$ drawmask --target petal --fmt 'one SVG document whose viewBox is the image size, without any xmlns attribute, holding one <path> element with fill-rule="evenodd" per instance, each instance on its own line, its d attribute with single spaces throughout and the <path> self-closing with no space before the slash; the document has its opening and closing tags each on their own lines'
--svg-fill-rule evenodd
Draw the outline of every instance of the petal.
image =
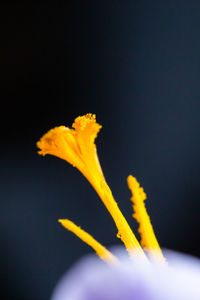
<svg viewBox="0 0 200 300">
<path fill-rule="evenodd" d="M 95 257 L 91 256 L 82 260 L 63 277 L 56 287 L 51 300 L 139 300 L 186 300 L 190 299 L 195 300 L 200 300 L 200 260 L 192 258 L 188 256 L 184 256 L 177 253 L 165 251 L 165 254 L 169 262 L 169 267 L 158 263 L 150 264 L 146 264 L 143 260 L 139 260 L 133 263 L 124 253 L 120 254 L 121 258 L 121 262 L 113 266 L 108 266 Z"/>
</svg>

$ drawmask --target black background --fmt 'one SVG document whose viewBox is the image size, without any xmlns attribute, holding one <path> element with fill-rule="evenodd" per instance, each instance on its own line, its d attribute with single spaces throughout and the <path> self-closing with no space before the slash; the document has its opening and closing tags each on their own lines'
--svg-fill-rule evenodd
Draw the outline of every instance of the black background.
<svg viewBox="0 0 200 300">
<path fill-rule="evenodd" d="M 199 199 L 199 157 L 200 143 L 199 139 L 200 83 L 200 1 L 96 1 L 87 1 L 43 2 L 38 3 L 31 1 L 26 3 L 2 1 L 0 5 L 1 33 L 0 67 L 1 85 L 1 160 L 0 247 L 1 291 L 4 299 L 44 300 L 49 298 L 58 279 L 77 259 L 93 251 L 57 223 L 57 218 L 68 218 L 80 225 L 106 246 L 116 245 L 120 242 L 116 237 L 116 229 L 113 222 L 95 193 L 79 172 L 63 161 L 49 156 L 44 158 L 37 156 L 35 144 L 42 134 L 54 126 L 63 125 L 70 126 L 76 116 L 89 112 L 96 113 L 98 122 L 104 126 L 97 140 L 98 153 L 106 178 L 121 209 L 136 233 L 137 225 L 132 218 L 130 195 L 126 182 L 127 175 L 131 173 L 136 176 L 148 194 L 146 205 L 161 246 L 198 256 L 200 256 L 199 221 L 200 204 Z"/>
</svg>

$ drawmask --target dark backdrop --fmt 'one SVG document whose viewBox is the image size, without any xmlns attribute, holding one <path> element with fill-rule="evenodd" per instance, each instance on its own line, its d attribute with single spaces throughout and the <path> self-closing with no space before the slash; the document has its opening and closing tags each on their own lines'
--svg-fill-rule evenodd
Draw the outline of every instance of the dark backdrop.
<svg viewBox="0 0 200 300">
<path fill-rule="evenodd" d="M 52 290 L 60 276 L 81 256 L 93 251 L 57 223 L 57 218 L 69 218 L 81 225 L 101 242 L 107 246 L 118 244 L 115 226 L 94 191 L 78 172 L 65 162 L 53 157 L 42 158 L 37 155 L 35 143 L 47 130 L 56 125 L 70 125 L 76 116 L 89 112 L 96 113 L 97 119 L 103 128 L 97 140 L 98 152 L 105 175 L 122 210 L 136 233 L 137 225 L 132 219 L 131 205 L 129 199 L 130 195 L 126 182 L 126 176 L 131 173 L 138 178 L 148 195 L 146 204 L 161 246 L 200 256 L 199 222 L 200 199 L 199 172 L 200 166 L 199 162 L 200 62 L 200 1 L 135 1 L 93 1 L 72 1 L 35 3 L 31 0 L 25 4 L 7 1 L 0 3 L 1 35 L 0 59 L 1 63 L 1 162 L 0 243 L 1 293 L 5 294 L 3 299 L 28 300 L 48 300 Z"/>
</svg>

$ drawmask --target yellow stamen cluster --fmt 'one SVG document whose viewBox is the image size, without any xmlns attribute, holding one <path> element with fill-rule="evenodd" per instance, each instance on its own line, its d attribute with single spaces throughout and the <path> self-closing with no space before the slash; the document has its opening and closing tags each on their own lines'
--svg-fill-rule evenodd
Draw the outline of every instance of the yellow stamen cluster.
<svg viewBox="0 0 200 300">
<path fill-rule="evenodd" d="M 138 255 L 146 259 L 144 252 L 119 208 L 105 179 L 98 159 L 95 142 L 95 139 L 101 127 L 96 121 L 96 116 L 92 114 L 86 114 L 75 119 L 71 129 L 64 126 L 57 127 L 47 132 L 37 143 L 37 147 L 41 150 L 37 152 L 42 155 L 50 154 L 65 160 L 78 169 L 84 175 L 94 188 L 115 222 L 118 232 L 117 236 L 120 237 L 129 253 L 134 257 Z M 150 254 L 155 253 L 156 259 L 157 258 L 161 258 L 162 253 L 157 242 L 149 219 L 147 213 L 145 216 L 144 195 L 133 179 L 134 178 L 129 176 L 128 183 L 133 195 L 131 199 L 134 203 L 134 209 L 136 208 L 137 219 L 140 223 L 140 232 L 142 236 L 142 242 L 146 249 Z M 93 248 L 100 257 L 106 261 L 113 262 L 117 259 L 103 246 L 99 243 L 90 235 L 72 222 L 66 219 L 67 220 L 59 220 L 64 227 L 71 231 Z M 143 206 L 143 210 L 139 209 Z"/>
</svg>

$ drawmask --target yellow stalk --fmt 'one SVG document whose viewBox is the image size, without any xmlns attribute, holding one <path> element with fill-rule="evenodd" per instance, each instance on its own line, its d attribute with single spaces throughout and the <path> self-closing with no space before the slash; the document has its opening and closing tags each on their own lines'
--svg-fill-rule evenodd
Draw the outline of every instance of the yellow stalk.
<svg viewBox="0 0 200 300">
<path fill-rule="evenodd" d="M 129 175 L 127 179 L 128 186 L 131 191 L 132 195 L 131 200 L 133 204 L 133 208 L 134 212 L 133 216 L 137 221 L 139 223 L 139 227 L 138 230 L 141 236 L 141 244 L 147 251 L 152 258 L 153 259 L 158 260 L 165 261 L 165 259 L 163 255 L 157 240 L 149 217 L 146 210 L 144 201 L 147 199 L 146 195 L 143 189 L 139 184 L 137 180 L 133 176 Z"/>
<path fill-rule="evenodd" d="M 117 237 L 118 235 L 131 255 L 134 252 L 141 256 L 146 258 L 144 253 L 140 245 L 119 208 L 106 182 L 98 159 L 95 142 L 95 139 L 101 127 L 96 121 L 96 116 L 91 114 L 86 114 L 86 115 L 76 118 L 71 129 L 64 126 L 57 127 L 51 130 L 44 135 L 37 144 L 38 148 L 40 148 L 39 154 L 43 155 L 50 154 L 65 160 L 79 170 L 88 180 L 94 188 L 111 215 L 117 227 L 118 231 Z"/>
<path fill-rule="evenodd" d="M 72 232 L 77 236 L 83 241 L 87 244 L 94 249 L 98 256 L 107 263 L 110 264 L 116 263 L 118 261 L 116 257 L 109 251 L 97 241 L 89 234 L 71 221 L 67 219 L 59 219 L 58 221 L 67 229 Z"/>
</svg>

